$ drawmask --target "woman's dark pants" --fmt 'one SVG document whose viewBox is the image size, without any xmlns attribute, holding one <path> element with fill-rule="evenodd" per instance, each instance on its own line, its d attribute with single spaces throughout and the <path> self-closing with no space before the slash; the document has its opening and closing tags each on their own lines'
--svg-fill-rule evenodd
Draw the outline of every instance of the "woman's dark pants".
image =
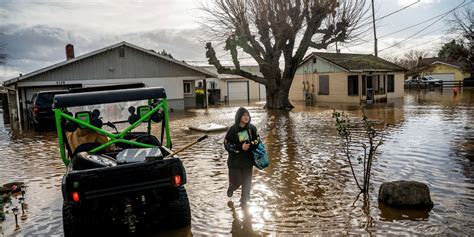
<svg viewBox="0 0 474 237">
<path fill-rule="evenodd" d="M 250 195 L 252 178 L 252 174 L 253 166 L 251 166 L 247 168 L 230 168 L 229 166 L 229 188 L 232 192 L 236 190 L 241 186 L 242 186 L 242 192 L 240 201 L 241 203 L 245 203 L 249 201 L 250 199 Z"/>
</svg>

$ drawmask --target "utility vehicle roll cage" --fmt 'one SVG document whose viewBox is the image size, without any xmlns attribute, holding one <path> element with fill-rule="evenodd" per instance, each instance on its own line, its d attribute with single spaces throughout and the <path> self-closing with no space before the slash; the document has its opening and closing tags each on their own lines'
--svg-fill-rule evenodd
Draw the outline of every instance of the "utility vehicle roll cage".
<svg viewBox="0 0 474 237">
<path fill-rule="evenodd" d="M 148 122 L 148 127 L 147 131 L 150 135 L 152 119 L 150 119 L 152 115 L 162 109 L 163 115 L 161 137 L 161 142 L 163 142 L 163 135 L 166 134 L 166 142 L 165 147 L 171 149 L 171 143 L 169 126 L 168 121 L 169 119 L 167 97 L 164 88 L 159 87 L 149 88 L 139 88 L 125 89 L 115 86 L 103 86 L 86 90 L 85 92 L 79 91 L 71 91 L 71 93 L 58 95 L 55 96 L 53 104 L 60 150 L 61 159 L 66 166 L 70 163 L 66 155 L 63 126 L 63 121 L 71 121 L 105 136 L 109 137 L 110 141 L 95 148 L 89 152 L 93 153 L 97 152 L 116 143 L 122 143 L 139 147 L 148 148 L 153 148 L 157 146 L 134 141 L 126 140 L 124 137 L 143 122 Z M 116 133 L 112 133 L 103 129 L 94 126 L 68 114 L 67 108 L 70 107 L 91 105 L 104 104 L 132 101 L 139 101 L 141 100 L 147 100 L 150 107 L 150 111 L 143 115 L 136 121 L 122 131 Z"/>
</svg>

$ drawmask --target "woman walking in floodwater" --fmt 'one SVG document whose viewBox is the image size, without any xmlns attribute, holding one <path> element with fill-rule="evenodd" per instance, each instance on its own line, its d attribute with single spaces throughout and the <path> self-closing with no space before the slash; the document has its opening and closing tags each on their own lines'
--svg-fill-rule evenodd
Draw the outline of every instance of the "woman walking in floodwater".
<svg viewBox="0 0 474 237">
<path fill-rule="evenodd" d="M 227 197 L 232 197 L 235 190 L 242 186 L 242 191 L 240 201 L 241 205 L 246 205 L 250 199 L 251 183 L 252 179 L 253 159 L 252 149 L 257 147 L 259 140 L 259 136 L 256 127 L 250 123 L 251 119 L 249 112 L 246 108 L 240 107 L 237 111 L 235 117 L 235 123 L 228 130 L 224 141 L 225 149 L 228 151 L 229 155 L 227 162 L 229 173 L 229 186 L 227 192 Z"/>
</svg>

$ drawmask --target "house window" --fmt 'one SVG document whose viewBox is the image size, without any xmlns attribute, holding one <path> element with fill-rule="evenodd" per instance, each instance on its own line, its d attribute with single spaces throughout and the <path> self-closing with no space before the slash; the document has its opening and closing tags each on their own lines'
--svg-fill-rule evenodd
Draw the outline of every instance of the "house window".
<svg viewBox="0 0 474 237">
<path fill-rule="evenodd" d="M 183 90 L 184 94 L 192 94 L 191 83 L 189 82 L 184 82 L 184 87 L 183 85 L 184 92 Z"/>
<path fill-rule="evenodd" d="M 319 78 L 319 89 L 318 94 L 321 95 L 329 95 L 329 76 L 327 75 L 320 75 Z"/>
<path fill-rule="evenodd" d="M 358 88 L 358 75 L 352 75 L 348 76 L 348 95 L 351 96 L 355 96 L 359 95 Z"/>
<path fill-rule="evenodd" d="M 394 79 L 394 75 L 387 75 L 387 92 L 394 92 L 394 87 L 395 87 L 394 83 L 395 83 Z"/>
<path fill-rule="evenodd" d="M 210 89 L 216 89 L 216 82 L 211 81 L 210 84 Z"/>
<path fill-rule="evenodd" d="M 375 75 L 371 77 L 373 77 L 373 81 L 374 85 L 373 86 L 374 90 L 374 94 L 378 95 L 381 94 L 385 94 L 385 84 L 386 78 L 385 80 L 385 75 Z"/>
</svg>

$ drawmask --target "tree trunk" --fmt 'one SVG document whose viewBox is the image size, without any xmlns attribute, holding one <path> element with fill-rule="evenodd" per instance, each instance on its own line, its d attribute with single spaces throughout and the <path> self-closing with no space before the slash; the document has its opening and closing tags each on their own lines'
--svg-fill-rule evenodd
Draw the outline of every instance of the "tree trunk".
<svg viewBox="0 0 474 237">
<path fill-rule="evenodd" d="M 265 109 L 290 109 L 294 108 L 294 107 L 289 100 L 289 92 L 291 85 L 292 78 L 285 78 L 283 79 L 279 78 L 275 80 L 268 80 L 268 84 L 266 86 L 266 102 Z M 281 83 L 285 81 L 287 83 Z M 290 80 L 290 83 L 287 82 Z"/>
</svg>

